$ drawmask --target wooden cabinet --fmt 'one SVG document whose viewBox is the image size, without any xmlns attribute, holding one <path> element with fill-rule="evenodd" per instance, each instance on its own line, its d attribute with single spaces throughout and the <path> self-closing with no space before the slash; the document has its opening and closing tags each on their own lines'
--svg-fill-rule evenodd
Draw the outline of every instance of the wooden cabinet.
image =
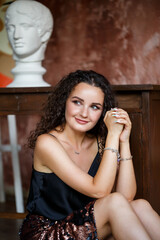
<svg viewBox="0 0 160 240">
<path fill-rule="evenodd" d="M 154 85 L 117 85 L 113 87 L 116 98 L 117 106 L 126 109 L 129 113 L 132 121 L 131 148 L 135 169 L 138 188 L 136 198 L 144 198 L 148 200 L 156 211 L 160 214 L 160 186 L 159 188 L 160 180 L 160 86 Z M 52 89 L 52 87 L 48 87 L 44 88 L 0 88 L 0 115 L 15 114 L 30 114 L 41 113 L 43 105 Z"/>
<path fill-rule="evenodd" d="M 52 87 L 41 87 L 39 88 L 0 88 L 0 115 L 14 114 L 16 115 L 41 113 L 44 104 L 47 98 L 49 93 L 52 91 Z"/>
<path fill-rule="evenodd" d="M 118 107 L 124 108 L 128 111 L 132 121 L 131 145 L 131 149 L 135 168 L 136 176 L 138 186 L 136 198 L 144 198 L 148 200 L 156 211 L 160 214 L 160 185 L 159 187 L 160 181 L 160 86 L 150 85 L 129 85 L 125 86 L 121 85 L 122 86 L 112 86 L 115 91 L 117 103 Z"/>
</svg>

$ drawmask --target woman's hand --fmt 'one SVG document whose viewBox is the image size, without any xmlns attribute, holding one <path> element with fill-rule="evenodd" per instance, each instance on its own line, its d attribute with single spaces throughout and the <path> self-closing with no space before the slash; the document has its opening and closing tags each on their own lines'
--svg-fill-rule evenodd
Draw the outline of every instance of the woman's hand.
<svg viewBox="0 0 160 240">
<path fill-rule="evenodd" d="M 104 122 L 108 130 L 108 133 L 110 133 L 120 136 L 120 133 L 121 135 L 123 129 L 123 125 L 122 123 L 118 123 L 117 120 L 118 120 L 121 118 L 117 119 L 118 115 L 119 117 L 118 113 L 118 109 L 116 108 L 112 109 L 111 110 L 106 112 L 104 119 Z"/>
<path fill-rule="evenodd" d="M 122 109 L 118 108 L 114 108 L 109 111 L 107 111 L 105 117 L 104 116 L 104 121 L 108 130 L 108 132 L 113 132 L 115 134 L 119 134 L 119 137 L 120 143 L 124 142 L 128 142 L 130 137 L 131 127 L 132 126 L 128 113 Z"/>
<path fill-rule="evenodd" d="M 123 126 L 123 129 L 120 135 L 120 143 L 128 142 L 130 137 L 131 127 L 132 126 L 128 113 L 124 110 L 119 108 L 114 110 L 115 113 L 113 115 L 115 118 L 117 122 L 117 124 L 119 124 Z"/>
</svg>

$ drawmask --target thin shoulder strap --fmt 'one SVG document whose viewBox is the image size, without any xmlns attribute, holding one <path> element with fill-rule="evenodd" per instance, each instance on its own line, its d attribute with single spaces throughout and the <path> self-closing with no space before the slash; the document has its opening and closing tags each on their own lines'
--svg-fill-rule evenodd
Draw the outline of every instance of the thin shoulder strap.
<svg viewBox="0 0 160 240">
<path fill-rule="evenodd" d="M 50 133 L 47 133 L 47 134 L 52 136 L 56 138 L 56 136 Z"/>
<path fill-rule="evenodd" d="M 100 144 L 98 137 L 97 136 L 97 140 L 98 152 L 100 148 L 99 146 Z"/>
</svg>

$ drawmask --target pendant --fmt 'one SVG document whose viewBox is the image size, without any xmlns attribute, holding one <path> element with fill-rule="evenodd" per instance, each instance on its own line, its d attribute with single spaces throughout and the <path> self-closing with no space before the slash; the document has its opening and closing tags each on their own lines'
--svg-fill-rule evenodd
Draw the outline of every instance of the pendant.
<svg viewBox="0 0 160 240">
<path fill-rule="evenodd" d="M 81 153 L 79 152 L 75 151 L 74 150 L 75 154 L 79 155 Z"/>
</svg>

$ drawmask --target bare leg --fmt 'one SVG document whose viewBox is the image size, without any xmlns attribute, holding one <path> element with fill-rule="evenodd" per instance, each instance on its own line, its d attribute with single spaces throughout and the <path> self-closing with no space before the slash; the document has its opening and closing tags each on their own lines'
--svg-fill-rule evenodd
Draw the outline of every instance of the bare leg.
<svg viewBox="0 0 160 240">
<path fill-rule="evenodd" d="M 152 240 L 160 240 L 160 216 L 155 212 L 151 206 L 146 200 L 140 199 L 141 200 L 136 200 L 132 202 L 131 201 L 131 205 L 136 213 L 138 217 L 141 221 L 146 230 L 150 236 Z"/>
<path fill-rule="evenodd" d="M 110 235 L 106 238 L 104 239 L 106 240 L 117 240 L 111 235 Z"/>
<path fill-rule="evenodd" d="M 139 240 L 143 239 L 144 240 L 151 240 L 151 239 L 140 221 L 136 215 L 133 209 L 126 199 L 120 194 L 118 193 L 113 193 L 106 197 L 101 199 L 98 199 L 95 203 L 94 209 L 95 213 L 96 224 L 97 228 L 98 236 L 101 239 L 106 239 L 107 235 L 111 233 L 111 231 L 113 235 L 116 240 Z"/>
</svg>

